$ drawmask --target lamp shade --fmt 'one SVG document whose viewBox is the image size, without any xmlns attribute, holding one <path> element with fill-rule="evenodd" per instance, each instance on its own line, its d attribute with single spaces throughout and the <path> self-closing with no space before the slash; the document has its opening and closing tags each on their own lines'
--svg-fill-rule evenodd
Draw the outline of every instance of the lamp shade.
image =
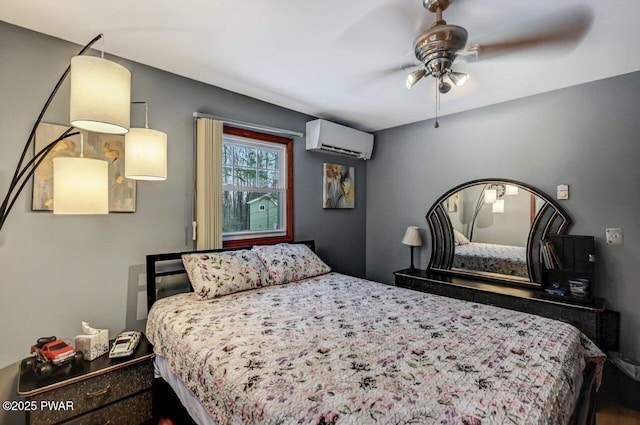
<svg viewBox="0 0 640 425">
<path fill-rule="evenodd" d="M 167 134 L 156 130 L 145 128 L 132 128 L 125 136 L 125 177 L 130 179 L 139 180 L 166 180 L 167 176 Z"/>
<path fill-rule="evenodd" d="M 508 185 L 508 183 L 505 187 L 505 194 L 508 195 L 518 195 L 518 187 L 514 185 Z"/>
<path fill-rule="evenodd" d="M 76 56 L 71 59 L 70 106 L 70 120 L 72 126 L 89 131 L 101 133 L 116 134 L 124 134 L 129 130 L 130 122 L 131 75 L 125 67 L 102 58 L 89 56 Z"/>
<path fill-rule="evenodd" d="M 505 203 L 504 199 L 498 199 L 500 200 L 496 200 L 492 205 L 492 212 L 495 213 L 504 213 Z"/>
<path fill-rule="evenodd" d="M 484 200 L 485 204 L 489 203 L 493 203 L 496 202 L 497 198 L 497 190 L 495 189 L 488 189 L 484 191 Z"/>
<path fill-rule="evenodd" d="M 108 161 L 78 157 L 58 157 L 53 160 L 53 198 L 54 202 L 53 209 L 53 214 L 108 214 L 109 185 L 108 180 Z"/>
<path fill-rule="evenodd" d="M 406 85 L 407 89 L 411 89 L 416 83 L 426 75 L 426 70 L 424 69 L 421 69 L 414 71 L 407 76 Z"/>
<path fill-rule="evenodd" d="M 419 227 L 415 226 L 409 226 L 406 230 L 402 240 L 403 244 L 411 246 L 422 246 L 422 241 L 419 230 Z"/>
<path fill-rule="evenodd" d="M 449 73 L 449 76 L 451 80 L 457 87 L 461 87 L 468 80 L 469 76 L 468 74 L 459 72 L 453 72 L 453 71 Z"/>
</svg>

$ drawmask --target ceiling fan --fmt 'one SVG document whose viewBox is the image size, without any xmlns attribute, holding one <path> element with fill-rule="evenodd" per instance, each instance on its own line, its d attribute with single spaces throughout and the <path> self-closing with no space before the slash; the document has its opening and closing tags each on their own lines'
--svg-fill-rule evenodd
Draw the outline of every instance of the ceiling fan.
<svg viewBox="0 0 640 425">
<path fill-rule="evenodd" d="M 440 93 L 446 93 L 451 89 L 451 85 L 444 81 L 444 76 L 448 76 L 451 81 L 457 86 L 461 86 L 469 78 L 468 74 L 452 71 L 452 65 L 458 54 L 467 45 L 468 33 L 466 29 L 460 26 L 447 24 L 442 17 L 442 12 L 447 9 L 453 0 L 423 0 L 423 6 L 428 10 L 436 14 L 436 20 L 432 26 L 416 38 L 413 44 L 415 56 L 424 66 L 408 74 L 406 82 L 407 89 L 411 88 L 426 75 L 430 75 L 438 79 L 438 89 Z"/>
<path fill-rule="evenodd" d="M 593 17 L 591 10 L 573 8 L 546 20 L 529 26 L 530 30 L 508 40 L 486 44 L 472 44 L 467 46 L 468 33 L 466 29 L 460 26 L 447 24 L 441 13 L 450 6 L 453 0 L 422 0 L 423 7 L 436 15 L 436 20 L 430 27 L 416 38 L 413 44 L 413 52 L 421 67 L 408 74 L 405 86 L 409 89 L 426 76 L 431 76 L 436 79 L 438 92 L 443 94 L 449 92 L 452 86 L 445 77 L 458 87 L 463 85 L 469 77 L 467 73 L 457 72 L 452 69 L 453 64 L 457 57 L 476 59 L 518 49 L 523 49 L 542 45 L 576 43 L 585 35 L 591 24 Z"/>
</svg>

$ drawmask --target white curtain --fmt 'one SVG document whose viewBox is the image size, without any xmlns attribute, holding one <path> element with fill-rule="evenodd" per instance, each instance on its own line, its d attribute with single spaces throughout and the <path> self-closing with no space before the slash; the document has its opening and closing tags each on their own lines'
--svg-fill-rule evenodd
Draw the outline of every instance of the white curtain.
<svg viewBox="0 0 640 425">
<path fill-rule="evenodd" d="M 195 203 L 196 241 L 195 248 L 198 250 L 222 248 L 222 150 L 223 122 L 207 118 L 196 118 L 195 177 Z"/>
</svg>

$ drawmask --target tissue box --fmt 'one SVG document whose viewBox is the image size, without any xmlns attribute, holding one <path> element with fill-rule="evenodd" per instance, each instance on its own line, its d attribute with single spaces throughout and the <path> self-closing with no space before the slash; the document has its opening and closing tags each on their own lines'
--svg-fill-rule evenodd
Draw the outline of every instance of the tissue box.
<svg viewBox="0 0 640 425">
<path fill-rule="evenodd" d="M 109 338 L 108 329 L 104 329 L 95 334 L 78 335 L 75 339 L 75 347 L 76 351 L 80 351 L 84 354 L 84 359 L 90 361 L 101 356 L 109 351 Z"/>
</svg>

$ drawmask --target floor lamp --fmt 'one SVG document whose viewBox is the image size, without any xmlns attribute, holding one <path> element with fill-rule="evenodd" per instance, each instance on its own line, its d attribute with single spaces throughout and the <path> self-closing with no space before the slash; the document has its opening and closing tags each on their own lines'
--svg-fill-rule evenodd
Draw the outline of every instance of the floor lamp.
<svg viewBox="0 0 640 425">
<path fill-rule="evenodd" d="M 36 169 L 60 141 L 81 134 L 77 129 L 93 132 L 112 134 L 124 134 L 129 131 L 131 110 L 131 73 L 124 67 L 114 62 L 104 59 L 104 48 L 100 57 L 85 56 L 86 52 L 99 40 L 104 37 L 101 33 L 83 47 L 72 59 L 50 94 L 35 122 L 24 147 L 5 196 L 0 205 L 0 231 L 4 225 L 8 216 L 20 194 Z M 108 214 L 108 165 L 106 161 L 84 157 L 82 147 L 80 157 L 55 158 L 53 162 L 54 186 L 54 214 Z M 34 154 L 32 158 L 26 160 L 27 152 L 35 140 L 36 131 L 58 90 L 70 74 L 70 118 L 71 126 L 59 137 Z M 147 137 L 152 133 L 161 133 L 152 135 L 164 137 L 159 146 L 164 149 L 164 162 L 158 171 L 134 173 L 130 178 L 162 180 L 166 178 L 166 134 L 147 129 L 143 135 Z M 130 158 L 131 165 L 133 167 L 134 158 Z"/>
</svg>

